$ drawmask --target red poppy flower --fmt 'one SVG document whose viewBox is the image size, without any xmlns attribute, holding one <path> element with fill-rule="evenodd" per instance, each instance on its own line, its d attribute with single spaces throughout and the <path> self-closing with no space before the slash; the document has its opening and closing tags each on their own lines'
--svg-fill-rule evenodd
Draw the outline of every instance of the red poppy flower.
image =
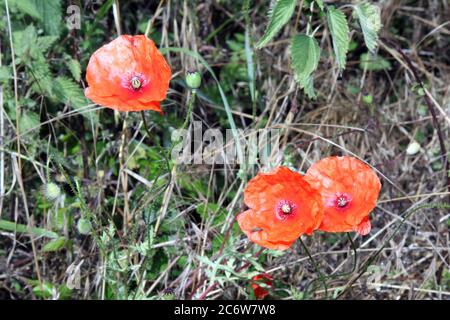
<svg viewBox="0 0 450 320">
<path fill-rule="evenodd" d="M 267 286 L 271 287 L 273 278 L 269 274 L 265 273 L 254 276 L 252 279 L 253 280 L 252 285 L 251 283 L 254 293 L 255 297 L 258 299 L 264 299 L 269 293 L 265 288 L 260 286 L 257 282 L 263 283 Z"/>
<path fill-rule="evenodd" d="M 250 209 L 238 215 L 237 220 L 240 227 L 250 240 L 266 248 L 282 250 L 288 249 L 301 234 L 311 234 L 320 225 L 323 215 L 323 209 L 320 194 L 309 186 L 300 174 L 292 171 L 285 167 L 280 167 L 269 173 L 260 173 L 249 182 L 244 192 L 244 201 Z"/>
<path fill-rule="evenodd" d="M 355 231 L 362 235 L 368 234 L 371 229 L 371 224 L 369 219 L 369 215 L 376 205 L 381 186 L 380 180 L 372 169 L 367 165 L 358 159 L 351 157 L 330 157 L 321 160 L 312 165 L 306 173 L 305 178 L 313 187 L 321 193 L 325 212 L 324 218 L 319 230 L 331 232 L 342 232 Z"/>
<path fill-rule="evenodd" d="M 171 71 L 165 59 L 155 46 L 154 42 L 143 35 L 132 36 L 124 34 L 97 50 L 90 58 L 86 73 L 86 78 L 89 86 L 85 91 L 85 95 L 97 104 L 120 111 L 131 111 L 152 110 L 162 113 L 160 106 L 160 101 L 165 100 L 171 76 Z"/>
</svg>

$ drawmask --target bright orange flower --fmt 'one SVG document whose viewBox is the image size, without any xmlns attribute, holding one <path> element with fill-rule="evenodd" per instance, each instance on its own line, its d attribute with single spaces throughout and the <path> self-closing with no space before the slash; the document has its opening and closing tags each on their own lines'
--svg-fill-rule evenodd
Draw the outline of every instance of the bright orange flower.
<svg viewBox="0 0 450 320">
<path fill-rule="evenodd" d="M 244 192 L 244 201 L 250 209 L 238 215 L 237 220 L 240 227 L 250 240 L 266 248 L 282 250 L 288 249 L 301 234 L 311 234 L 320 225 L 323 215 L 323 209 L 320 194 L 309 186 L 300 174 L 292 171 L 285 167 L 280 167 L 269 173 L 260 173 L 249 182 Z"/>
<path fill-rule="evenodd" d="M 329 157 L 321 160 L 312 165 L 306 173 L 305 178 L 313 187 L 321 193 L 325 211 L 324 218 L 319 230 L 331 232 L 342 232 L 355 231 L 362 235 L 368 234 L 371 229 L 371 224 L 369 219 L 369 215 L 376 205 L 381 186 L 380 181 L 375 172 L 367 165 L 356 158 L 344 156 L 346 157 Z"/>
<path fill-rule="evenodd" d="M 266 273 L 265 273 L 254 276 L 252 279 L 253 280 L 252 285 L 251 283 L 254 293 L 255 297 L 258 299 L 264 299 L 269 293 L 266 289 L 260 286 L 257 282 L 261 282 L 265 284 L 270 287 L 272 286 L 272 280 L 273 280 L 272 276 Z"/>
<path fill-rule="evenodd" d="M 162 113 L 160 106 L 160 101 L 165 100 L 171 76 L 171 71 L 165 59 L 155 46 L 154 42 L 143 35 L 132 36 L 128 35 L 122 35 L 99 49 L 91 56 L 86 73 L 86 78 L 89 86 L 85 91 L 85 95 L 97 104 L 120 111 L 131 111 L 152 110 Z"/>
</svg>

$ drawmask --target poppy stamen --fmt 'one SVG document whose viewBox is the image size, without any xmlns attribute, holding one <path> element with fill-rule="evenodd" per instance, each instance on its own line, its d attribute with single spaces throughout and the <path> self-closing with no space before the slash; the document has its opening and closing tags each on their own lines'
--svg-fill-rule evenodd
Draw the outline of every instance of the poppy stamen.
<svg viewBox="0 0 450 320">
<path fill-rule="evenodd" d="M 348 202 L 346 198 L 344 197 L 339 197 L 337 200 L 337 205 L 340 207 L 344 207 L 346 206 Z"/>
<path fill-rule="evenodd" d="M 279 219 L 282 220 L 286 219 L 287 217 L 288 216 L 293 214 L 295 209 L 296 209 L 296 205 L 293 203 L 289 201 L 285 200 L 280 200 L 276 208 L 276 214 Z"/>
<path fill-rule="evenodd" d="M 136 76 L 132 77 L 132 78 L 130 82 L 133 89 L 136 90 L 140 89 L 142 85 L 141 80 L 140 81 L 139 77 Z"/>
<path fill-rule="evenodd" d="M 349 194 L 345 193 L 342 193 L 338 192 L 334 201 L 334 204 L 337 208 L 342 209 L 348 206 L 352 200 L 352 198 Z"/>
<path fill-rule="evenodd" d="M 285 204 L 283 206 L 282 204 L 281 210 L 284 212 L 282 213 L 289 214 L 291 212 L 291 208 L 289 204 Z"/>
</svg>

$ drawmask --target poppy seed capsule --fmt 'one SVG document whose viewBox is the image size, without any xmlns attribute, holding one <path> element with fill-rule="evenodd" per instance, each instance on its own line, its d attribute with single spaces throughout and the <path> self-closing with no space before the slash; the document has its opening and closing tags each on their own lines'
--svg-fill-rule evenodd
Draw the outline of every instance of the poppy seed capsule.
<svg viewBox="0 0 450 320">
<path fill-rule="evenodd" d="M 337 203 L 338 207 L 342 207 L 341 208 L 346 206 L 348 202 L 347 198 L 343 196 L 342 196 L 337 199 Z"/>
<path fill-rule="evenodd" d="M 289 204 L 285 204 L 283 205 L 282 205 L 281 209 L 283 212 L 283 213 L 287 214 L 291 212 L 291 208 Z"/>
<path fill-rule="evenodd" d="M 133 88 L 133 89 L 138 90 L 141 86 L 142 85 L 140 80 L 139 77 L 135 76 L 131 79 L 131 84 Z"/>
<path fill-rule="evenodd" d="M 201 83 L 201 76 L 199 72 L 195 71 L 188 71 L 186 75 L 186 84 L 192 89 L 196 89 L 200 87 Z"/>
<path fill-rule="evenodd" d="M 77 229 L 80 234 L 84 235 L 88 235 L 90 232 L 92 227 L 90 222 L 89 221 L 89 220 L 82 218 L 80 218 L 77 223 Z"/>
<path fill-rule="evenodd" d="M 61 194 L 61 191 L 58 185 L 52 182 L 45 184 L 44 192 L 47 199 L 51 201 L 55 201 Z"/>
</svg>

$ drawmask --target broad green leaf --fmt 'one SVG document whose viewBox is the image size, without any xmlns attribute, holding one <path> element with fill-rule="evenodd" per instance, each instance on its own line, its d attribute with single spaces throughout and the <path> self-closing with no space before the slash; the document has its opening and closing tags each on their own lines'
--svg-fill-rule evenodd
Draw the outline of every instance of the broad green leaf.
<svg viewBox="0 0 450 320">
<path fill-rule="evenodd" d="M 42 20 L 42 17 L 40 16 L 36 6 L 34 0 L 10 0 L 10 4 L 13 6 L 17 7 L 17 9 L 23 13 L 27 14 L 33 18 L 38 20 Z"/>
<path fill-rule="evenodd" d="M 359 21 L 363 34 L 365 43 L 368 49 L 373 53 L 376 49 L 378 38 L 378 33 L 382 26 L 381 22 L 380 11 L 380 7 L 365 2 L 354 6 L 354 11 Z"/>
<path fill-rule="evenodd" d="M 0 66 L 0 81 L 6 81 L 13 78 L 12 71 L 12 69 L 8 66 Z"/>
<path fill-rule="evenodd" d="M 370 71 L 374 71 L 387 70 L 391 69 L 391 64 L 389 61 L 378 55 L 374 55 L 367 53 L 363 53 L 365 54 L 361 54 L 360 59 L 359 67 L 363 70 L 365 69 Z"/>
<path fill-rule="evenodd" d="M 58 238 L 58 234 L 52 231 L 40 228 L 35 227 L 31 228 L 31 230 L 25 225 L 6 220 L 1 220 L 0 218 L 0 229 L 12 232 L 26 233 L 30 232 L 37 236 L 41 236 L 54 239 Z"/>
<path fill-rule="evenodd" d="M 26 281 L 29 285 L 33 286 L 33 293 L 39 298 L 44 298 L 49 299 L 56 295 L 58 296 L 59 300 L 68 299 L 72 296 L 72 290 L 68 288 L 65 284 L 59 286 L 55 286 L 55 285 L 49 282 L 43 282 L 42 284 L 37 280 L 27 279 Z"/>
<path fill-rule="evenodd" d="M 327 16 L 328 24 L 332 38 L 334 51 L 337 63 L 340 70 L 345 69 L 346 61 L 346 57 L 349 47 L 350 38 L 349 35 L 349 29 L 347 21 L 345 16 L 343 12 L 338 9 L 330 7 L 327 12 Z"/>
<path fill-rule="evenodd" d="M 38 14 L 41 18 L 45 32 L 50 35 L 59 35 L 62 29 L 62 11 L 61 0 L 33 0 L 35 6 L 37 10 Z"/>
<path fill-rule="evenodd" d="M 290 48 L 292 64 L 297 82 L 299 83 L 300 88 L 304 89 L 306 94 L 311 98 L 315 98 L 315 92 L 314 94 L 312 74 L 317 68 L 320 57 L 320 48 L 315 38 L 302 34 L 293 36 Z"/>
<path fill-rule="evenodd" d="M 277 0 L 269 12 L 269 23 L 267 28 L 263 36 L 257 44 L 257 48 L 260 48 L 267 44 L 280 30 L 290 19 L 293 14 L 295 10 L 296 4 L 296 0 Z"/>
<path fill-rule="evenodd" d="M 21 58 L 31 53 L 33 47 L 36 48 L 37 36 L 36 30 L 33 25 L 29 25 L 25 29 L 18 31 L 13 32 L 13 41 L 14 49 L 16 56 Z"/>
</svg>

